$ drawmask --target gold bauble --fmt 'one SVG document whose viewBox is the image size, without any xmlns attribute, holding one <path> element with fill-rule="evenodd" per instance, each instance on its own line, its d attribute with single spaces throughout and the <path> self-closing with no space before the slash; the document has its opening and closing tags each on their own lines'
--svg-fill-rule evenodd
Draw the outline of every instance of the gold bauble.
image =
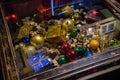
<svg viewBox="0 0 120 80">
<path fill-rule="evenodd" d="M 73 30 L 72 29 L 74 25 L 73 21 L 70 19 L 66 19 L 63 21 L 62 28 L 63 29 L 65 29 L 67 31 Z"/>
<path fill-rule="evenodd" d="M 89 44 L 90 48 L 93 49 L 97 49 L 99 46 L 99 41 L 94 39 L 92 39 Z"/>
<path fill-rule="evenodd" d="M 20 47 L 25 47 L 25 44 L 21 42 L 20 44 L 19 42 L 19 47 L 22 48 Z"/>
<path fill-rule="evenodd" d="M 79 13 L 75 13 L 72 15 L 72 19 L 75 24 L 76 24 L 80 23 L 81 19 L 81 15 L 80 17 Z"/>
<path fill-rule="evenodd" d="M 66 12 L 62 15 L 67 16 L 68 16 L 72 14 L 73 12 L 72 8 L 71 7 L 67 5 L 68 6 L 64 6 L 61 10 L 62 12 Z"/>
<path fill-rule="evenodd" d="M 35 34 L 31 39 L 31 44 L 34 44 L 34 47 L 36 45 L 43 44 L 45 40 L 44 37 L 38 34 Z"/>
<path fill-rule="evenodd" d="M 35 54 L 37 51 L 34 46 L 26 46 L 24 49 L 24 51 L 28 56 L 29 57 Z"/>
</svg>

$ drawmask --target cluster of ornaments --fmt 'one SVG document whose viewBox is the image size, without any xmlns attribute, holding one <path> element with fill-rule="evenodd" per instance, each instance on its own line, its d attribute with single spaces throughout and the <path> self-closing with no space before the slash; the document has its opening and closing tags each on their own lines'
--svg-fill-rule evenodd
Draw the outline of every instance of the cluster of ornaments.
<svg viewBox="0 0 120 80">
<path fill-rule="evenodd" d="M 18 36 L 18 40 L 22 39 L 22 42 L 18 44 L 20 45 L 15 47 L 17 48 L 15 49 L 21 49 L 23 53 L 25 53 L 26 54 L 28 58 L 28 62 L 36 72 L 37 72 L 43 68 L 44 67 L 53 63 L 55 62 L 51 60 L 56 60 L 60 65 L 63 64 L 65 64 L 72 61 L 80 59 L 80 58 L 92 56 L 94 54 L 94 50 L 96 50 L 99 48 L 100 44 L 99 40 L 91 37 L 90 40 L 87 36 L 87 30 L 84 26 L 83 28 L 80 23 L 81 23 L 82 17 L 79 15 L 86 15 L 87 13 L 88 12 L 84 13 L 84 14 L 78 11 L 79 12 L 74 12 L 71 18 L 67 18 L 58 20 L 50 20 L 39 25 L 35 22 L 31 23 L 31 21 L 27 20 L 28 21 L 24 21 L 24 28 L 22 28 L 19 34 L 21 36 Z M 22 30 L 24 30 L 28 28 L 30 25 L 31 27 L 32 28 L 23 32 L 28 35 L 25 36 L 22 32 Z M 32 30 L 35 26 L 36 28 L 37 29 L 32 31 Z M 68 5 L 65 9 L 69 9 Z M 65 16 L 68 15 L 66 12 Z M 53 57 L 54 53 L 55 55 L 55 57 Z M 52 59 L 50 56 L 52 55 Z M 64 9 L 63 10 L 64 12 Z"/>
</svg>

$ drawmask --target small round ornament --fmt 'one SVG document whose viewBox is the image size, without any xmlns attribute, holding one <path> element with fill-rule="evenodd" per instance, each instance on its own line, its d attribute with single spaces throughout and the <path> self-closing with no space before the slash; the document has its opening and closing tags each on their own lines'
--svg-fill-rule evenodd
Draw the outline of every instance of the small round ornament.
<svg viewBox="0 0 120 80">
<path fill-rule="evenodd" d="M 85 54 L 86 57 L 89 57 L 93 55 L 94 54 L 90 51 L 87 51 Z"/>
<path fill-rule="evenodd" d="M 58 59 L 58 63 L 61 64 L 66 64 L 67 62 L 67 60 L 65 56 L 62 56 Z"/>
<path fill-rule="evenodd" d="M 77 24 L 81 22 L 81 17 L 79 13 L 77 12 L 78 13 L 74 13 L 72 16 L 72 20 L 73 20 L 75 24 Z"/>
<path fill-rule="evenodd" d="M 77 54 L 81 53 L 82 49 L 77 47 L 74 48 L 74 49 L 77 53 Z"/>
<path fill-rule="evenodd" d="M 45 40 L 44 41 L 44 37 L 38 34 L 34 35 L 31 39 L 31 43 L 32 45 L 36 45 L 43 44 Z"/>
<path fill-rule="evenodd" d="M 61 9 L 62 12 L 66 12 L 63 14 L 65 17 L 71 15 L 73 12 L 72 8 L 69 6 L 67 5 L 62 8 Z"/>
<path fill-rule="evenodd" d="M 60 52 L 62 53 L 66 53 L 69 49 L 70 51 L 70 45 L 67 43 L 63 43 L 60 47 Z"/>
<path fill-rule="evenodd" d="M 19 47 L 25 47 L 25 43 L 21 42 L 20 44 L 19 42 Z"/>
<path fill-rule="evenodd" d="M 67 31 L 73 30 L 72 29 L 74 25 L 73 21 L 70 19 L 65 19 L 64 21 L 63 19 L 62 28 L 65 29 Z"/>
<path fill-rule="evenodd" d="M 27 57 L 30 57 L 36 53 L 37 52 L 34 46 L 26 46 L 24 49 L 25 53 L 29 56 Z"/>
<path fill-rule="evenodd" d="M 87 49 L 86 47 L 82 47 L 81 49 L 83 54 L 84 53 L 88 50 Z"/>
<path fill-rule="evenodd" d="M 71 37 L 76 37 L 78 32 L 76 31 L 78 30 L 72 30 L 71 33 Z"/>
<path fill-rule="evenodd" d="M 78 57 L 76 51 L 72 49 L 70 49 L 66 54 L 67 57 L 69 61 L 73 61 L 78 59 Z"/>
<path fill-rule="evenodd" d="M 113 46 L 117 46 L 119 44 L 116 42 L 111 42 L 110 45 Z"/>
<path fill-rule="evenodd" d="M 90 41 L 89 46 L 91 49 L 97 49 L 99 46 L 99 41 L 94 39 Z"/>
<path fill-rule="evenodd" d="M 30 42 L 30 38 L 24 38 L 23 41 L 24 43 L 28 44 Z"/>
</svg>

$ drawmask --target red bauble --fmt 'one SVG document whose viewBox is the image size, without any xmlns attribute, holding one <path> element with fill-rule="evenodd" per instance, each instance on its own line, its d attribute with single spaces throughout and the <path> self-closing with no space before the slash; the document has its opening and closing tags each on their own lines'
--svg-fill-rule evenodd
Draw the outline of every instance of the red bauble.
<svg viewBox="0 0 120 80">
<path fill-rule="evenodd" d="M 17 19 L 17 16 L 14 14 L 13 14 L 10 16 L 14 19 Z"/>
<path fill-rule="evenodd" d="M 70 45 L 67 43 L 63 43 L 60 47 L 60 49 L 59 49 L 61 53 L 65 53 L 69 51 L 67 50 L 70 50 Z"/>
<path fill-rule="evenodd" d="M 66 55 L 69 60 L 69 61 L 73 61 L 78 59 L 76 51 L 72 49 L 70 49 L 66 54 Z"/>
</svg>

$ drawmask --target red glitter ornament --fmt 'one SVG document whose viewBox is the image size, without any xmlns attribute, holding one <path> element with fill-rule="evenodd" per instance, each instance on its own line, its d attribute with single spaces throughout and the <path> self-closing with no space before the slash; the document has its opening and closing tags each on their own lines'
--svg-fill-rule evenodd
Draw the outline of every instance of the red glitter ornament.
<svg viewBox="0 0 120 80">
<path fill-rule="evenodd" d="M 72 49 L 70 49 L 66 54 L 67 57 L 69 61 L 73 61 L 78 59 L 76 51 Z"/>
<path fill-rule="evenodd" d="M 60 49 L 59 49 L 61 53 L 65 53 L 69 51 L 67 50 L 70 50 L 70 45 L 67 43 L 63 43 L 60 47 Z"/>
<path fill-rule="evenodd" d="M 92 10 L 92 13 L 93 15 L 97 15 L 98 12 L 96 10 Z"/>
<path fill-rule="evenodd" d="M 14 19 L 17 19 L 17 16 L 14 14 L 13 14 L 10 16 Z"/>
</svg>

